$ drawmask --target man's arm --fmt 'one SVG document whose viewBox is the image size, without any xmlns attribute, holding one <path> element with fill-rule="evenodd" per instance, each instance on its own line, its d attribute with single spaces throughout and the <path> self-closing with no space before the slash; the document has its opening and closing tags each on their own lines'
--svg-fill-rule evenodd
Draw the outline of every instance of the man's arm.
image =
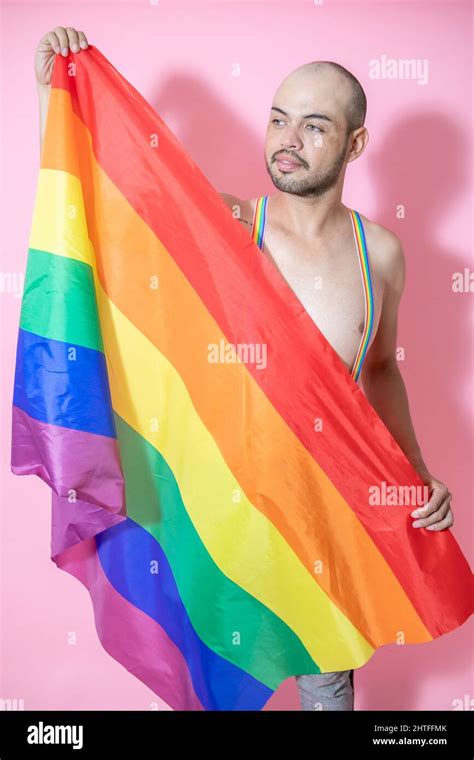
<svg viewBox="0 0 474 760">
<path fill-rule="evenodd" d="M 219 192 L 219 194 L 231 211 L 235 205 L 240 206 L 241 202 L 237 197 L 232 194 L 227 193 Z"/>
<path fill-rule="evenodd" d="M 383 253 L 383 272 L 384 286 L 383 301 L 379 326 L 375 337 L 365 358 L 361 373 L 361 378 L 365 395 L 394 437 L 422 479 L 433 491 L 429 501 L 425 506 L 413 512 L 412 516 L 424 518 L 414 522 L 413 527 L 426 527 L 433 525 L 432 529 L 437 530 L 449 527 L 453 524 L 452 512 L 450 508 L 451 496 L 446 486 L 431 475 L 421 453 L 411 417 L 406 389 L 396 358 L 396 349 L 398 309 L 405 282 L 406 269 L 405 258 L 400 240 L 392 233 L 388 233 L 387 240 Z"/>
<path fill-rule="evenodd" d="M 243 224 L 250 232 L 252 227 L 251 210 L 249 200 L 242 200 L 233 194 L 225 193 L 218 193 L 235 218 Z"/>
<path fill-rule="evenodd" d="M 392 237 L 383 254 L 383 272 L 384 284 L 383 301 L 380 320 L 376 335 L 366 355 L 361 372 L 361 378 L 365 394 L 410 461 L 422 478 L 430 474 L 422 456 L 411 418 L 406 390 L 396 357 L 396 349 L 398 309 L 405 282 L 406 268 L 403 250 L 398 238 Z"/>
</svg>

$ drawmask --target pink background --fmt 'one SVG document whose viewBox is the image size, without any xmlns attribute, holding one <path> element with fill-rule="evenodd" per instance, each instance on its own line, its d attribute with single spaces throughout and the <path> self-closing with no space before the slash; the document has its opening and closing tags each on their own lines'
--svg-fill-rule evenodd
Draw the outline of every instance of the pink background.
<svg viewBox="0 0 474 760">
<path fill-rule="evenodd" d="M 470 6 L 468 2 L 314 2 L 157 2 L 110 2 L 2 3 L 2 120 L 3 126 L 2 273 L 24 273 L 39 159 L 38 111 L 33 64 L 34 50 L 41 35 L 59 25 L 83 29 L 90 40 L 154 106 L 218 190 L 246 197 L 273 191 L 262 160 L 265 129 L 273 94 L 281 79 L 297 65 L 320 58 L 338 61 L 359 77 L 367 93 L 370 142 L 364 155 L 348 167 L 344 202 L 397 233 L 403 241 L 407 260 L 407 284 L 401 307 L 398 342 L 407 356 L 401 364 L 417 434 L 428 466 L 453 491 L 454 534 L 472 565 L 472 425 L 473 409 L 472 294 L 451 292 L 452 273 L 473 268 L 470 206 L 472 202 L 471 145 L 472 124 Z M 50 492 L 36 477 L 20 478 L 9 474 L 12 382 L 20 302 L 7 288 L 1 289 L 3 382 L 2 403 L 2 670 L 0 698 L 23 699 L 24 709 L 169 709 L 154 694 L 103 650 L 96 634 L 88 593 L 74 578 L 57 569 L 50 559 Z M 472 621 L 429 644 L 381 648 L 367 665 L 355 672 L 356 710 L 452 710 L 454 700 L 472 696 Z M 429 80 L 425 86 L 411 80 L 370 80 L 368 60 L 382 57 L 429 59 Z M 287 679 L 265 709 L 299 709 L 294 679 Z M 405 205 L 406 220 L 396 220 L 395 206 Z M 240 77 L 232 76 L 232 64 L 240 63 Z M 76 644 L 67 643 L 70 632 L 75 632 Z"/>
</svg>

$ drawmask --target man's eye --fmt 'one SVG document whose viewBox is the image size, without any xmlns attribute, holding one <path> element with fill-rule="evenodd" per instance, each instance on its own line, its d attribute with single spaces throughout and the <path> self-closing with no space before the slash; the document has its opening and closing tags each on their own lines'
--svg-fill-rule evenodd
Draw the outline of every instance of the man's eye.
<svg viewBox="0 0 474 760">
<path fill-rule="evenodd" d="M 318 131 L 323 132 L 323 131 L 319 126 L 312 124 L 305 125 L 313 128 L 315 129 L 311 131 Z"/>
<path fill-rule="evenodd" d="M 273 124 L 278 123 L 283 123 L 283 121 L 276 118 L 272 120 L 272 122 Z"/>
</svg>

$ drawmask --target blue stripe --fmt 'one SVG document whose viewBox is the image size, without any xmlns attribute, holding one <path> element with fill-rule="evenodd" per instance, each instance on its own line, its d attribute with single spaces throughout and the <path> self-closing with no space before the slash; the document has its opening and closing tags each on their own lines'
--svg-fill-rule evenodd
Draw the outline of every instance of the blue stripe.
<svg viewBox="0 0 474 760">
<path fill-rule="evenodd" d="M 50 424 L 116 438 L 116 434 L 105 359 L 103 352 L 75 344 L 49 339 L 20 328 L 18 336 L 15 373 L 13 403 L 34 419 Z"/>
<path fill-rule="evenodd" d="M 145 529 L 130 519 L 125 520 L 95 536 L 99 557 L 105 574 L 118 593 L 157 622 L 181 651 L 187 662 L 195 692 L 206 710 L 260 710 L 274 692 L 240 668 L 217 654 L 202 641 L 193 627 L 181 598 L 170 566 L 165 554 L 158 541 Z M 157 563 L 159 570 L 156 574 L 150 571 L 152 563 Z"/>
</svg>

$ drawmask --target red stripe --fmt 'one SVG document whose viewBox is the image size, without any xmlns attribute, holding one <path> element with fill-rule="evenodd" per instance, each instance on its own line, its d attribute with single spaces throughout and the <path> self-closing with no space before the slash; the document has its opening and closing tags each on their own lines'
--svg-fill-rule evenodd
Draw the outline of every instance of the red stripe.
<svg viewBox="0 0 474 760">
<path fill-rule="evenodd" d="M 368 505 L 369 488 L 384 481 L 391 485 L 423 485 L 421 480 L 328 341 L 315 325 L 278 271 L 261 253 L 244 228 L 236 222 L 212 186 L 153 109 L 92 45 L 88 52 L 69 56 L 77 63 L 77 77 L 67 77 L 67 59 L 56 56 L 53 85 L 72 91 L 73 107 L 93 135 L 95 155 L 104 170 L 169 251 L 231 343 L 263 343 L 268 345 L 268 367 L 262 371 L 252 364 L 247 367 L 292 430 L 320 464 L 351 507 L 395 573 L 433 637 L 441 633 L 445 617 L 462 623 L 471 612 L 472 574 L 450 530 L 435 533 L 412 528 L 411 507 L 372 507 Z M 314 418 L 323 418 L 324 433 L 314 432 Z M 158 133 L 159 148 L 150 148 L 150 137 Z M 128 95 L 127 112 L 123 107 L 123 87 Z M 89 87 L 96 93 L 91 99 Z"/>
</svg>

